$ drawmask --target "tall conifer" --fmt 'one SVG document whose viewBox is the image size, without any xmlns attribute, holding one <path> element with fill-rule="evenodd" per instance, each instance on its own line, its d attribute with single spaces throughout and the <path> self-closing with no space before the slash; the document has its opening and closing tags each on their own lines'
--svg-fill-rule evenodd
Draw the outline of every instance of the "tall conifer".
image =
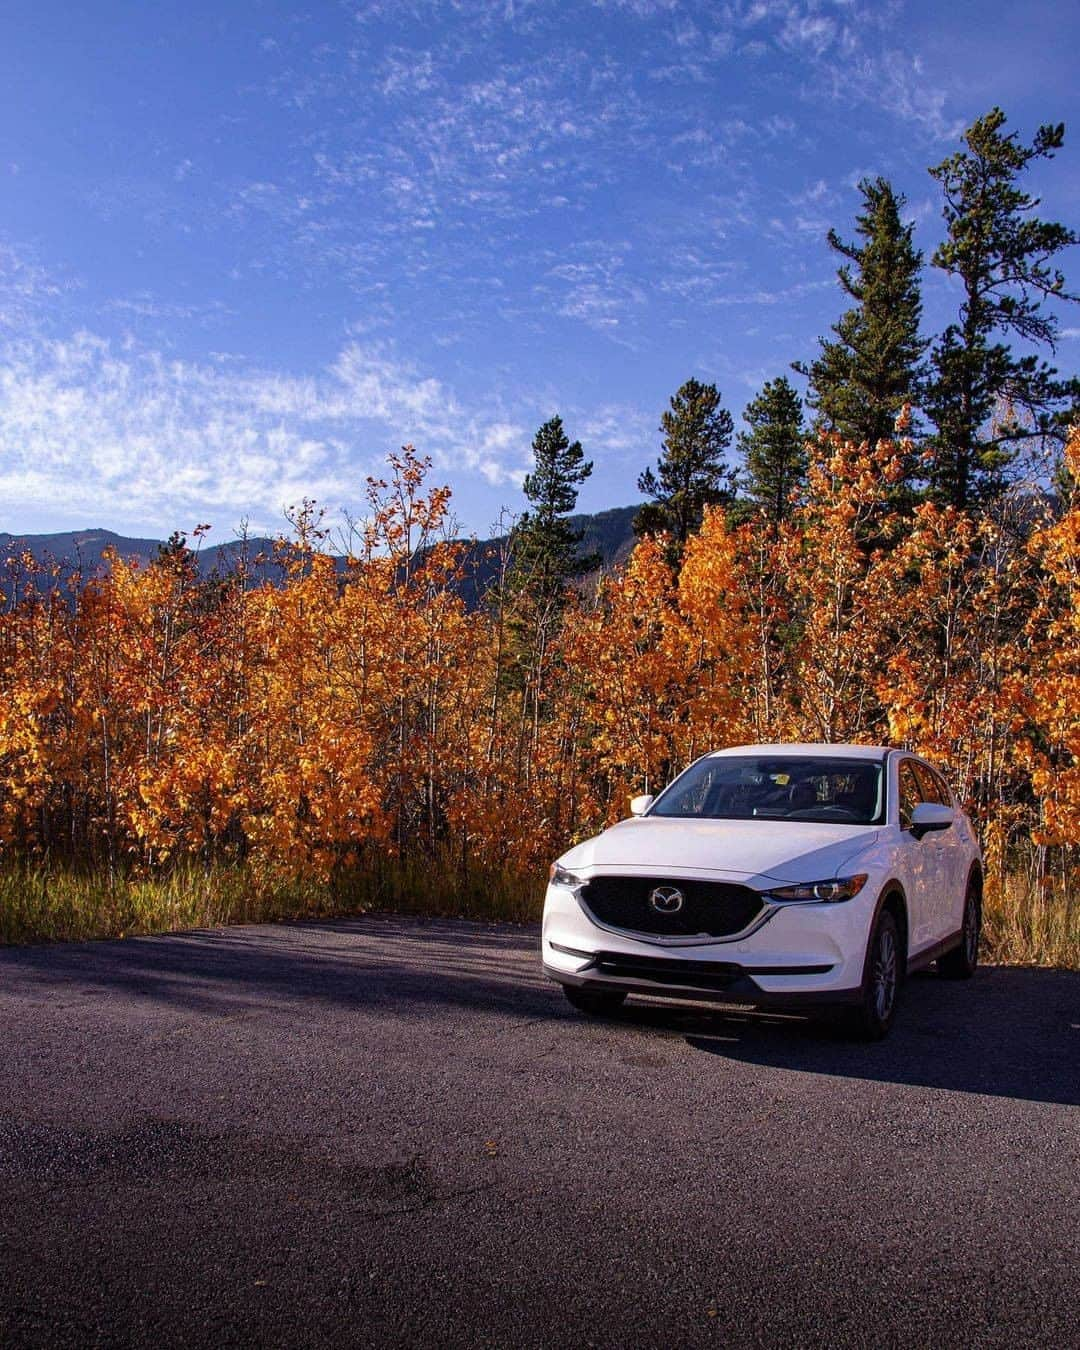
<svg viewBox="0 0 1080 1350">
<path fill-rule="evenodd" d="M 638 535 L 670 532 L 676 555 L 680 553 L 690 535 L 700 527 L 705 506 L 731 501 L 731 472 L 723 460 L 735 426 L 730 412 L 722 406 L 716 385 L 702 383 L 693 378 L 684 383 L 670 401 L 670 409 L 662 414 L 663 449 L 655 471 L 650 466 L 638 477 L 638 490 L 652 499 L 641 507 L 633 523 Z"/>
<path fill-rule="evenodd" d="M 745 466 L 744 483 L 750 497 L 774 525 L 780 523 L 791 511 L 791 494 L 805 478 L 807 462 L 802 405 L 797 393 L 785 376 L 765 383 L 760 393 L 744 410 L 743 417 L 750 430 L 739 434 L 738 444 Z"/>
<path fill-rule="evenodd" d="M 939 498 L 962 508 L 997 492 L 1020 439 L 1054 431 L 1056 411 L 1072 387 L 1056 378 L 1057 372 L 1036 354 L 1015 355 L 1005 340 L 1012 335 L 1033 346 L 1053 346 L 1057 333 L 1056 318 L 1042 309 L 1044 298 L 1077 299 L 1066 294 L 1064 276 L 1051 260 L 1080 238 L 1072 228 L 1034 216 L 1039 200 L 1018 187 L 1017 180 L 1033 161 L 1051 158 L 1063 144 L 1064 124 L 1041 126 L 1030 146 L 1004 130 L 1005 114 L 997 107 L 967 128 L 962 149 L 929 171 L 944 189 L 947 235 L 931 262 L 961 284 L 963 297 L 957 321 L 947 327 L 934 348 L 927 409 L 936 426 L 932 487 Z"/>
<path fill-rule="evenodd" d="M 856 218 L 857 243 L 845 243 L 833 229 L 828 233 L 829 246 L 846 260 L 837 270 L 841 288 L 855 303 L 833 327 L 834 340 L 822 339 L 820 356 L 808 367 L 794 367 L 810 378 L 809 406 L 817 411 L 822 426 L 857 444 L 893 437 L 895 421 L 903 406 L 917 401 L 921 360 L 928 344 L 920 335 L 921 305 L 919 278 L 923 256 L 912 242 L 913 225 L 901 222 L 901 211 L 906 199 L 895 194 L 888 180 L 881 177 L 859 183 L 864 208 Z"/>
<path fill-rule="evenodd" d="M 585 460 L 581 442 L 569 442 L 560 416 L 555 415 L 539 428 L 532 444 L 534 467 L 524 480 L 523 491 L 532 509 L 522 515 L 512 536 L 511 588 L 518 592 L 527 592 L 538 612 L 556 612 L 562 609 L 569 581 L 595 565 L 598 559 L 580 556 L 581 534 L 570 527 L 567 518 L 576 505 L 579 488 L 592 473 L 593 463 Z"/>
</svg>

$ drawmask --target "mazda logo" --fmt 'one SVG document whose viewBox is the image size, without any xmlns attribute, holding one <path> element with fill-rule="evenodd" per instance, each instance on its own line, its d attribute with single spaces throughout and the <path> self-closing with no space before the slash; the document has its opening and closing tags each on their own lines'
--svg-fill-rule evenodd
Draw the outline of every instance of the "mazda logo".
<svg viewBox="0 0 1080 1350">
<path fill-rule="evenodd" d="M 675 914 L 683 907 L 684 897 L 681 891 L 674 887 L 662 886 L 652 890 L 649 897 L 650 904 L 656 911 L 662 914 Z"/>
</svg>

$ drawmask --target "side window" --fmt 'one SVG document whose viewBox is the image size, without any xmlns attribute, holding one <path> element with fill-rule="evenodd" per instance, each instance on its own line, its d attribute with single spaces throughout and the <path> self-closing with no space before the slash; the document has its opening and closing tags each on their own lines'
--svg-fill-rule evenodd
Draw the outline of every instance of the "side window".
<svg viewBox="0 0 1080 1350">
<path fill-rule="evenodd" d="M 911 817 L 915 806 L 924 799 L 914 771 L 913 761 L 905 760 L 900 764 L 898 773 L 899 791 L 899 822 L 901 829 L 909 829 L 911 825 Z"/>
<path fill-rule="evenodd" d="M 950 806 L 955 806 L 955 800 L 951 791 L 942 776 L 933 769 L 930 773 L 936 784 L 939 795 L 939 800 L 944 804 Z"/>
<path fill-rule="evenodd" d="M 925 765 L 913 762 L 913 767 L 922 791 L 922 800 L 929 802 L 946 805 L 950 804 L 949 799 L 944 790 L 944 785 L 936 773 Z"/>
</svg>

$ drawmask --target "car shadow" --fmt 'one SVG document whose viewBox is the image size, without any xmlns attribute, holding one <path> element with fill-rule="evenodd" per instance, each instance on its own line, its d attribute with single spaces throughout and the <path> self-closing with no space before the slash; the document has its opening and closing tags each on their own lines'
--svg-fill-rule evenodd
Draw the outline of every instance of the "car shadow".
<svg viewBox="0 0 1080 1350">
<path fill-rule="evenodd" d="M 886 1040 L 870 1044 L 851 1039 L 838 1019 L 824 1016 L 813 1018 L 771 1013 L 638 1003 L 626 1005 L 619 1018 L 642 1028 L 652 1026 L 680 1033 L 690 1047 L 707 1054 L 762 1067 L 1068 1105 L 1080 1105 L 1080 972 L 983 966 L 971 981 L 954 982 L 927 971 L 908 980 L 893 1028 Z"/>
</svg>

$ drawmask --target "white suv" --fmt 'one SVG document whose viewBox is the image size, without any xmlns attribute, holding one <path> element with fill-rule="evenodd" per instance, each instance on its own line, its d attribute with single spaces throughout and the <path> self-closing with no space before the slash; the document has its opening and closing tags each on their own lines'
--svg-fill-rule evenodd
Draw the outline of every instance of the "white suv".
<svg viewBox="0 0 1080 1350">
<path fill-rule="evenodd" d="M 572 849 L 553 864 L 544 907 L 542 942 L 543 966 L 578 1010 L 611 1013 L 631 994 L 780 1006 L 846 1005 L 855 1030 L 870 1038 L 882 1037 L 891 1027 L 904 974 L 935 961 L 945 976 L 969 978 L 977 963 L 981 913 L 982 863 L 975 832 L 936 768 L 906 752 L 879 747 L 795 744 L 731 748 L 697 759 L 657 797 L 634 798 L 631 817 Z"/>
</svg>

